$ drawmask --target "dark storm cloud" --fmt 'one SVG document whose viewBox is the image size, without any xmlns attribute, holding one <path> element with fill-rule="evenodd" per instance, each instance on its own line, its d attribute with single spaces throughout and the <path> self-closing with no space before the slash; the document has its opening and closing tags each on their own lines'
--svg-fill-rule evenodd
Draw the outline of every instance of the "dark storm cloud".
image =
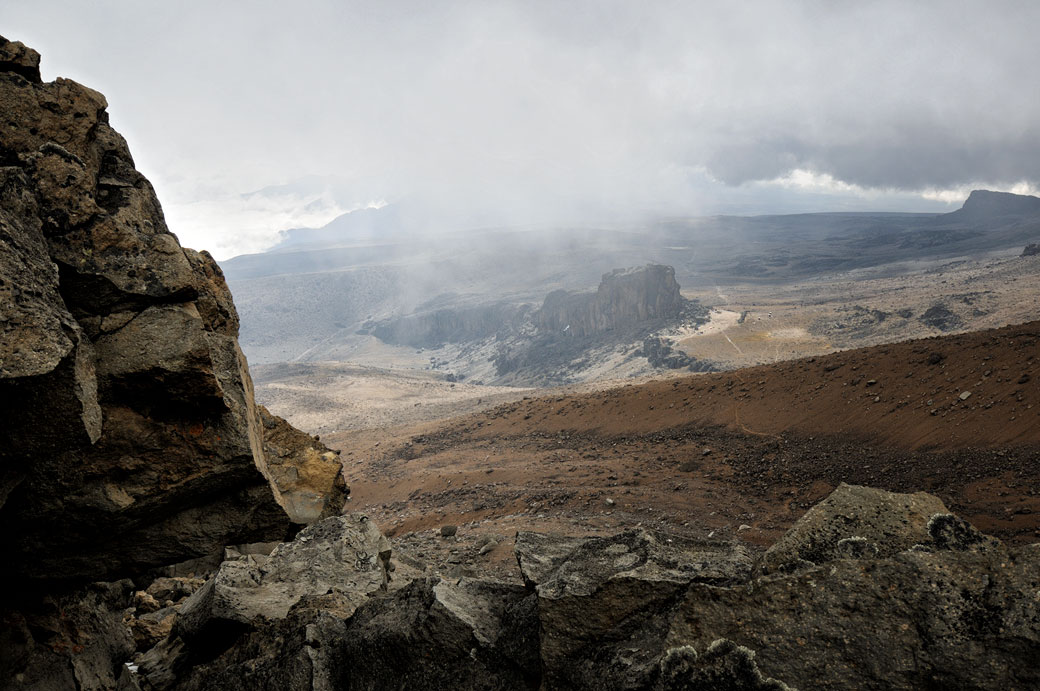
<svg viewBox="0 0 1040 691">
<path fill-rule="evenodd" d="M 227 251 L 271 244 L 278 229 L 372 201 L 406 199 L 462 220 L 541 222 L 641 214 L 712 212 L 721 200 L 746 199 L 746 184 L 809 172 L 848 196 L 863 188 L 908 192 L 983 184 L 1040 183 L 1040 90 L 1037 86 L 1039 3 L 1027 2 L 509 2 L 224 2 L 220 3 L 60 2 L 8 0 L 0 8 L 0 32 L 42 50 L 45 76 L 68 75 L 107 94 L 114 124 L 127 134 L 140 164 L 156 183 L 169 214 L 185 234 L 219 225 Z M 308 176 L 336 181 L 323 197 L 242 195 L 246 192 Z"/>
</svg>

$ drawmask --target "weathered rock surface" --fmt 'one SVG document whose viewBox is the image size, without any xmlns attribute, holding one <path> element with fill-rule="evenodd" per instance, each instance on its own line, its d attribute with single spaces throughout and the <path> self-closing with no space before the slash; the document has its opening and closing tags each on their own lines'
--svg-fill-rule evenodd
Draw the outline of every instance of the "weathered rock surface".
<svg viewBox="0 0 1040 691">
<path fill-rule="evenodd" d="M 328 518 L 301 531 L 292 542 L 277 545 L 269 554 L 260 553 L 244 554 L 228 549 L 228 557 L 213 576 L 181 604 L 169 639 L 140 658 L 140 672 L 150 685 L 160 688 L 170 685 L 175 677 L 199 662 L 205 663 L 231 646 L 255 629 L 265 631 L 280 628 L 279 621 L 289 619 L 298 623 L 309 613 L 327 615 L 333 612 L 340 619 L 349 619 L 357 608 L 379 593 L 387 593 L 406 586 L 420 573 L 403 564 L 392 563 L 389 543 L 372 521 L 362 513 Z M 161 589 L 170 579 L 152 584 L 155 589 Z"/>
<path fill-rule="evenodd" d="M 561 550 L 541 542 L 549 558 L 533 559 L 531 554 L 518 554 L 519 563 L 538 564 L 524 573 L 525 582 L 536 582 L 544 680 L 550 688 L 593 688 L 608 681 L 623 687 L 639 683 L 653 657 L 659 653 L 667 630 L 667 617 L 662 616 L 694 581 L 719 585 L 745 582 L 751 572 L 752 555 L 740 544 L 718 541 L 695 542 L 638 528 L 609 538 L 590 538 L 571 551 L 556 567 L 547 572 L 541 566 L 556 559 Z M 533 545 L 529 537 L 522 542 L 525 551 Z"/>
<path fill-rule="evenodd" d="M 263 406 L 258 406 L 264 433 L 264 449 L 270 476 L 280 493 L 283 505 L 294 523 L 307 524 L 341 513 L 349 490 L 343 477 L 339 453 L 325 446 L 320 440 L 293 427 L 284 419 L 271 413 Z"/>
<path fill-rule="evenodd" d="M 397 580 L 390 570 L 390 545 L 375 524 L 362 513 L 328 518 L 301 531 L 294 541 L 277 546 L 270 555 L 249 555 L 225 561 L 214 576 L 183 604 L 175 632 L 189 643 L 196 639 L 213 639 L 214 631 L 233 630 L 239 625 L 247 625 L 259 616 L 274 620 L 284 618 L 292 606 L 303 597 L 339 592 L 356 607 L 372 593 L 387 589 Z"/>
<path fill-rule="evenodd" d="M 1019 255 L 1023 257 L 1036 256 L 1040 256 L 1040 243 L 1031 243 L 1026 245 L 1021 255 Z"/>
<path fill-rule="evenodd" d="M 244 592 L 268 593 L 270 561 L 235 562 L 240 579 L 231 585 L 226 570 L 210 583 L 236 594 L 223 600 L 221 617 L 239 627 L 223 629 L 223 638 L 179 638 L 178 630 L 141 659 L 144 688 L 309 689 L 445 688 L 462 689 L 756 689 L 1027 689 L 1040 684 L 1040 608 L 1035 597 L 1040 571 L 1040 549 L 1035 545 L 1014 552 L 948 512 L 939 500 L 924 494 L 902 495 L 843 485 L 813 510 L 782 541 L 787 554 L 815 557 L 816 563 L 767 575 L 755 575 L 750 550 L 737 542 L 699 541 L 638 529 L 610 537 L 564 537 L 525 532 L 516 535 L 516 555 L 525 586 L 472 578 L 445 580 L 396 572 L 398 590 L 386 591 L 356 575 L 339 581 L 354 584 L 321 590 L 333 580 L 328 551 L 302 533 L 293 544 L 281 546 L 285 568 L 278 579 L 311 581 L 290 609 L 270 601 L 263 604 L 274 618 L 258 617 L 254 603 L 233 601 Z M 199 592 L 191 599 L 214 602 L 212 593 Z M 338 524 L 332 518 L 307 530 Z M 310 568 L 326 576 L 311 578 Z"/>
<path fill-rule="evenodd" d="M 395 592 L 378 596 L 355 610 L 342 607 L 342 596 L 331 595 L 302 599 L 282 621 L 265 622 L 212 662 L 200 665 L 171 687 L 178 689 L 283 689 L 290 691 L 346 689 L 419 688 L 442 689 L 539 689 L 540 678 L 535 597 L 519 585 L 466 578 L 451 582 L 436 578 L 420 578 Z"/>
<path fill-rule="evenodd" d="M 167 227 L 151 185 L 135 168 L 125 142 L 109 125 L 105 97 L 68 79 L 42 83 L 37 52 L 0 37 L 0 105 L 6 120 L 0 131 L 0 416 L 0 544 L 9 559 L 5 579 L 82 581 L 113 576 L 203 555 L 227 544 L 286 538 L 294 526 L 339 510 L 343 488 L 338 463 L 322 445 L 301 443 L 284 422 L 270 422 L 272 440 L 265 444 L 276 463 L 266 463 L 264 435 L 245 361 L 237 342 L 238 318 L 220 269 L 207 253 L 183 249 Z"/>
<path fill-rule="evenodd" d="M 37 597 L 31 594 L 22 594 L 20 610 L 0 610 L 0 689 L 27 689 L 40 690 L 81 689 L 85 691 L 103 691 L 113 689 L 137 689 L 138 685 L 123 663 L 132 656 L 135 645 L 131 632 L 123 622 L 124 612 L 131 603 L 133 590 L 131 581 L 126 580 L 113 583 L 96 583 L 61 595 Z"/>
<path fill-rule="evenodd" d="M 604 275 L 596 293 L 571 293 L 564 291 L 554 291 L 547 296 L 542 306 L 533 316 L 534 323 L 541 331 L 564 332 L 576 337 L 582 337 L 649 320 L 678 317 L 685 304 L 674 276 L 674 268 L 667 266 L 652 264 L 632 269 L 617 269 Z"/>
<path fill-rule="evenodd" d="M 698 650 L 719 638 L 726 638 L 756 652 L 756 661 L 763 673 L 799 688 L 909 689 L 932 688 L 983 689 L 1035 688 L 1040 682 L 1040 671 L 1030 661 L 1040 656 L 1040 620 L 1034 590 L 1040 570 L 1040 551 L 1032 548 L 1013 555 L 1002 549 L 999 553 L 906 551 L 887 559 L 842 559 L 788 576 L 760 579 L 745 588 L 715 589 L 691 586 L 674 618 L 668 637 L 669 645 L 691 645 Z"/>
<path fill-rule="evenodd" d="M 928 525 L 932 515 L 948 513 L 948 509 L 938 498 L 925 493 L 903 494 L 842 483 L 834 492 L 803 515 L 785 535 L 767 550 L 758 566 L 763 574 L 815 565 L 846 556 L 866 555 L 888 557 L 931 540 Z"/>
</svg>

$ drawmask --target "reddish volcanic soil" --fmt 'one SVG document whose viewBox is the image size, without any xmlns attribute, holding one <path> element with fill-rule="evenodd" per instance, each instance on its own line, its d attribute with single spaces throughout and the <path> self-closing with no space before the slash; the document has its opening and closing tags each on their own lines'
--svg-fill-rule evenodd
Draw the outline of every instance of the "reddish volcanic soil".
<svg viewBox="0 0 1040 691">
<path fill-rule="evenodd" d="M 807 509 L 842 481 L 900 491 L 928 490 L 984 531 L 1014 542 L 1035 542 L 1040 534 L 1040 321 L 1020 326 L 855 350 L 724 373 L 670 379 L 591 393 L 526 399 L 462 418 L 406 429 L 373 430 L 339 435 L 326 440 L 343 448 L 352 494 L 349 510 L 365 510 L 414 551 L 463 569 L 508 568 L 510 538 L 516 529 L 552 530 L 571 534 L 613 531 L 640 523 L 679 532 L 731 534 L 756 545 L 769 545 Z M 458 537 L 447 541 L 422 532 L 446 524 L 459 524 Z M 500 546 L 478 556 L 476 539 L 495 536 Z"/>
</svg>

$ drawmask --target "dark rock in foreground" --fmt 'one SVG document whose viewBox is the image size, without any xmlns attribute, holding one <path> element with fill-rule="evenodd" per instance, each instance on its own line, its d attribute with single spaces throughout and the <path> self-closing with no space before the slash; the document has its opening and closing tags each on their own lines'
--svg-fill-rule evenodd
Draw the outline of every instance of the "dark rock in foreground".
<svg viewBox="0 0 1040 691">
<path fill-rule="evenodd" d="M 211 553 L 227 544 L 286 538 L 297 526 L 340 511 L 345 488 L 334 453 L 265 411 L 264 423 L 253 401 L 252 382 L 237 340 L 239 320 L 221 271 L 210 255 L 183 248 L 167 227 L 151 184 L 136 170 L 124 139 L 109 126 L 104 96 L 67 79 L 44 84 L 39 76 L 39 55 L 23 45 L 0 38 L 0 104 L 7 119 L 0 135 L 0 411 L 0 544 L 8 561 L 4 579 L 79 582 L 135 572 Z"/>
<path fill-rule="evenodd" d="M 224 544 L 285 537 L 292 523 L 269 483 L 261 429 L 246 364 L 237 343 L 238 319 L 220 270 L 209 255 L 182 248 L 167 228 L 150 183 L 135 169 L 124 140 L 109 126 L 104 96 L 66 79 L 44 84 L 38 77 L 38 53 L 0 38 L 0 102 L 7 121 L 0 134 L 0 406 L 5 423 L 0 430 L 0 542 L 7 558 L 6 579 L 94 579 L 205 554 Z"/>
<path fill-rule="evenodd" d="M 1040 571 L 1040 549 L 1035 545 L 1014 552 L 946 511 L 939 499 L 922 493 L 909 495 L 844 485 L 811 511 L 755 566 L 752 554 L 737 542 L 692 540 L 636 528 L 612 537 L 577 538 L 531 533 L 517 534 L 516 553 L 525 587 L 479 578 L 419 578 L 393 592 L 378 591 L 359 607 L 346 591 L 304 597 L 276 619 L 256 618 L 223 655 L 176 674 L 154 688 L 195 689 L 375 689 L 390 688 L 483 689 L 758 689 L 1026 689 L 1040 685 L 1040 614 L 1035 594 Z"/>
</svg>

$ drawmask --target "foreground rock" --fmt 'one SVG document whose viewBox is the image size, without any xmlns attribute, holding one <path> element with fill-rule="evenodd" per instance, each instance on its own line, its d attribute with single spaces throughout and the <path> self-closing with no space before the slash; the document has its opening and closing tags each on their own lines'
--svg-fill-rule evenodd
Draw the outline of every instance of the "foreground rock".
<svg viewBox="0 0 1040 691">
<path fill-rule="evenodd" d="M 205 661 L 231 646 L 242 635 L 265 623 L 285 619 L 299 603 L 304 609 L 322 601 L 324 608 L 334 608 L 338 617 L 347 618 L 374 594 L 399 589 L 419 574 L 412 569 L 392 563 L 389 543 L 372 521 L 362 514 L 328 518 L 301 531 L 293 541 L 275 546 L 269 553 L 260 551 L 244 554 L 231 550 L 215 574 L 181 605 L 168 639 L 140 658 L 141 673 L 150 685 L 163 688 L 181 671 L 200 661 Z"/>
<path fill-rule="evenodd" d="M 545 671 L 545 681 L 550 688 L 594 688 L 606 682 L 624 687 L 637 684 L 645 673 L 643 666 L 660 649 L 667 630 L 667 618 L 662 615 L 692 582 L 726 585 L 745 582 L 751 572 L 752 558 L 745 546 L 728 542 L 696 542 L 637 528 L 609 538 L 589 538 L 570 551 L 554 568 L 544 569 L 543 565 L 561 552 L 551 542 L 534 545 L 529 537 L 517 539 L 518 562 L 538 563 L 538 569 L 523 569 L 525 582 L 534 583 L 538 599 L 538 613 L 541 636 L 541 657 Z M 539 553 L 549 553 L 549 559 L 531 559 Z"/>
<path fill-rule="evenodd" d="M 244 358 L 237 342 L 238 318 L 220 269 L 207 253 L 183 249 L 168 228 L 150 183 L 135 169 L 124 139 L 109 127 L 104 96 L 67 79 L 42 83 L 37 52 L 0 37 L 0 105 L 6 118 L 0 137 L 0 411 L 0 544 L 7 558 L 6 579 L 83 580 L 104 578 L 199 556 L 233 543 L 286 538 L 299 525 L 338 511 L 343 488 L 338 462 L 322 447 L 306 453 L 296 439 L 284 455 L 279 444 L 293 435 L 276 422 L 268 446 L 276 463 L 266 462 L 264 434 Z"/>
<path fill-rule="evenodd" d="M 124 611 L 131 605 L 133 590 L 130 580 L 111 583 L 99 583 L 59 595 L 41 598 L 33 602 L 22 601 L 21 610 L 4 612 L 0 617 L 0 689 L 80 689 L 84 691 L 100 691 L 108 689 L 137 689 L 137 684 L 130 672 L 122 663 L 132 656 L 135 645 L 133 636 L 123 622 Z"/>
<path fill-rule="evenodd" d="M 127 583 L 88 585 L 219 552 L 227 544 L 287 539 L 308 521 L 338 510 L 344 490 L 337 461 L 319 444 L 311 452 L 278 420 L 267 444 L 245 360 L 237 342 L 239 320 L 221 271 L 210 255 L 183 248 L 167 227 L 151 184 L 136 170 L 124 139 L 109 126 L 104 96 L 67 79 L 43 83 L 36 51 L 0 37 L 0 104 L 5 120 L 0 132 L 0 432 L 0 548 L 5 556 L 1 599 L 0 688 L 113 688 L 118 684 L 136 685 L 122 666 L 135 647 L 167 636 L 174 623 L 163 602 L 146 592 L 135 595 Z M 138 613 L 133 632 L 122 620 L 133 598 Z M 278 461 L 268 465 L 265 447 Z"/>
<path fill-rule="evenodd" d="M 767 573 L 809 567 L 844 557 L 889 557 L 929 540 L 928 523 L 933 515 L 948 513 L 948 509 L 938 498 L 925 493 L 903 494 L 842 483 L 831 495 L 813 507 L 776 543 L 767 550 L 759 565 L 760 572 Z"/>
<path fill-rule="evenodd" d="M 577 538 L 521 532 L 516 538 L 516 555 L 525 586 L 478 578 L 418 578 L 394 591 L 376 590 L 360 604 L 345 592 L 307 595 L 272 619 L 256 618 L 220 656 L 169 676 L 158 688 L 296 689 L 450 688 L 455 689 L 756 689 L 1027 689 L 1040 685 L 1040 613 L 1036 597 L 1040 552 L 1036 545 L 1014 552 L 946 511 L 939 499 L 923 494 L 904 495 L 844 485 L 809 513 L 763 559 L 791 566 L 765 576 L 746 546 L 725 541 L 696 541 L 637 528 L 612 537 Z M 849 534 L 877 546 L 877 550 L 848 547 Z M 295 554 L 301 545 L 279 548 Z"/>
</svg>

